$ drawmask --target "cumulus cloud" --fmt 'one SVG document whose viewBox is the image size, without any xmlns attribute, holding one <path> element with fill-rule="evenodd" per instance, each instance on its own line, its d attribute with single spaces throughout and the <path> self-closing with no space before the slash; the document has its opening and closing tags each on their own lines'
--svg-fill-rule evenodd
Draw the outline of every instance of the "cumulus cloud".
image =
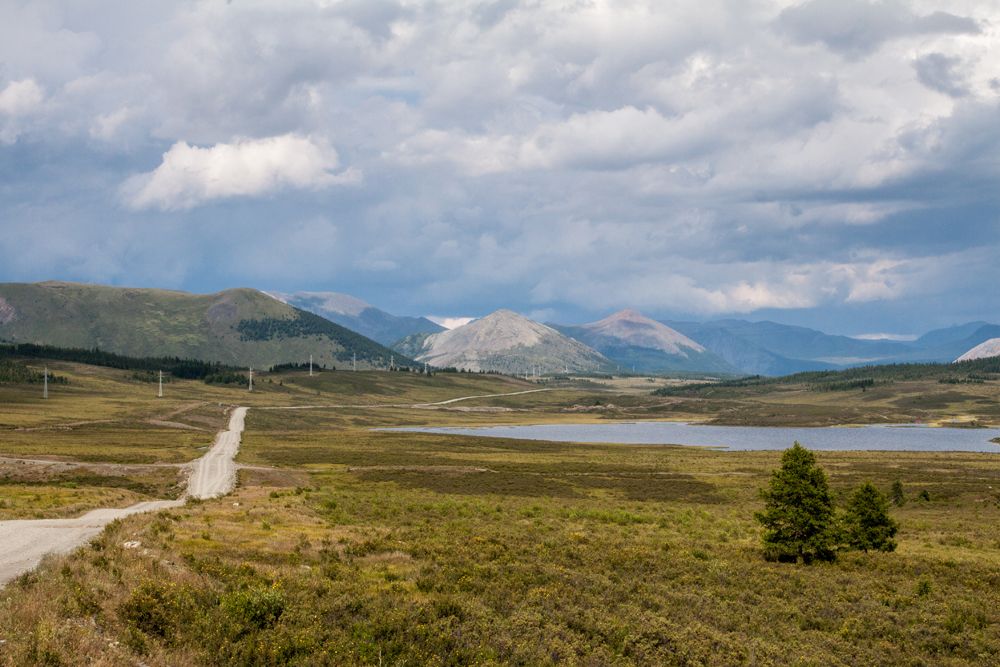
<svg viewBox="0 0 1000 667">
<path fill-rule="evenodd" d="M 338 163 L 337 151 L 324 142 L 290 134 L 262 139 L 242 139 L 205 148 L 190 145 L 183 141 L 175 144 L 164 154 L 160 165 L 151 172 L 134 176 L 123 185 L 122 192 L 126 204 L 133 209 L 156 208 L 167 210 L 187 209 L 218 199 L 268 195 L 287 189 L 323 189 L 334 185 L 357 184 L 361 174 L 352 168 L 335 173 Z"/>
<path fill-rule="evenodd" d="M 44 98 L 43 91 L 33 79 L 26 79 L 11 82 L 0 91 L 0 113 L 10 116 L 21 116 L 32 112 L 40 106 Z"/>
<path fill-rule="evenodd" d="M 12 81 L 0 90 L 0 144 L 10 144 L 16 141 L 23 131 L 26 117 L 35 112 L 40 108 L 44 100 L 44 94 L 41 87 L 31 78 L 17 81 Z"/>
<path fill-rule="evenodd" d="M 916 307 L 928 317 L 1000 307 L 997 280 L 1000 138 L 997 71 L 999 8 L 986 0 L 698 0 L 435 2 L 404 1 L 135 3 L 96 0 L 83 10 L 70 3 L 0 3 L 0 172 L 0 262 L 9 280 L 72 269 L 82 279 L 168 276 L 174 286 L 198 289 L 236 284 L 354 293 L 395 312 L 482 313 L 504 305 L 522 312 L 596 314 L 629 302 L 655 314 L 863 313 L 880 318 L 892 305 L 937 299 L 938 308 Z M 852 331 L 918 330 L 874 320 L 851 327 Z M 231 245 L 235 260 L 220 261 L 202 249 Z"/>
</svg>

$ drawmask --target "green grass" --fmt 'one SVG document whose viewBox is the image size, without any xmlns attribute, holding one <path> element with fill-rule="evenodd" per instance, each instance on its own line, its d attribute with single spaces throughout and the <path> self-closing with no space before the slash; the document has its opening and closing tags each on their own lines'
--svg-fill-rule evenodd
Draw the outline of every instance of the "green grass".
<svg viewBox="0 0 1000 667">
<path fill-rule="evenodd" d="M 941 454 L 819 453 L 840 505 L 859 482 L 870 479 L 885 491 L 896 478 L 902 481 L 908 502 L 893 512 L 902 525 L 896 554 L 844 554 L 835 565 L 785 565 L 764 562 L 753 512 L 761 506 L 757 494 L 778 462 L 779 452 L 724 453 L 687 448 L 586 445 L 371 432 L 346 427 L 316 429 L 316 416 L 288 424 L 273 414 L 252 411 L 245 451 L 249 458 L 309 472 L 306 479 L 270 481 L 248 470 L 235 496 L 149 517 L 132 518 L 108 532 L 99 549 L 82 552 L 14 586 L 10 606 L 0 609 L 0 627 L 8 627 L 12 661 L 42 650 L 60 655 L 108 655 L 107 640 L 119 641 L 123 661 L 138 645 L 147 664 L 223 664 L 256 651 L 265 662 L 308 664 L 673 664 L 986 664 L 1000 659 L 1000 494 L 993 488 L 1000 466 L 994 456 Z M 164 637 L 135 628 L 121 610 L 138 588 L 158 582 L 178 597 Z M 230 597 L 241 590 L 279 590 L 284 612 L 268 626 L 234 631 Z M 141 558 L 119 546 L 128 539 L 138 539 L 150 553 Z M 101 601 L 81 611 L 73 596 Z M 917 499 L 927 489 L 931 501 Z"/>
<path fill-rule="evenodd" d="M 310 378 L 301 373 L 282 374 L 253 397 L 227 388 L 174 387 L 194 404 L 230 397 L 256 403 L 369 406 L 365 407 L 250 411 L 240 461 L 266 467 L 242 470 L 239 489 L 229 497 L 114 523 L 92 546 L 49 562 L 6 588 L 0 610 L 0 664 L 223 664 L 382 665 L 427 664 L 979 665 L 1000 663 L 1000 462 L 995 455 L 940 453 L 818 452 L 839 507 L 858 484 L 870 480 L 886 493 L 896 479 L 903 484 L 906 502 L 892 512 L 901 525 L 896 553 L 845 553 L 834 564 L 792 565 L 765 562 L 753 513 L 781 452 L 717 452 L 697 448 L 574 444 L 375 431 L 369 427 L 409 423 L 488 423 L 696 413 L 692 398 L 609 395 L 580 389 L 454 404 L 467 407 L 503 406 L 504 412 L 378 407 L 516 390 L 526 386 L 499 378 L 443 374 L 436 377 L 336 373 Z M 773 413 L 804 420 L 837 415 L 830 393 L 804 390 L 700 402 L 701 415 Z M 109 388 L 100 409 L 136 420 L 146 409 L 146 398 L 118 405 Z M 871 407 L 866 397 L 838 396 L 853 410 L 880 409 L 903 395 L 877 394 Z M 968 401 L 995 390 L 987 385 L 935 385 Z M 595 398 L 618 406 L 595 414 L 563 411 Z"/>
</svg>

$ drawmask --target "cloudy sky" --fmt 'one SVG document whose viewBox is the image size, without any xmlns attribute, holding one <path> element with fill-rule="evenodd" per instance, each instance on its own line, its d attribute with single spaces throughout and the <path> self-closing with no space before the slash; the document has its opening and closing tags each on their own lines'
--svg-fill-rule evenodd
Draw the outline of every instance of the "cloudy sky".
<svg viewBox="0 0 1000 667">
<path fill-rule="evenodd" d="M 207 291 L 242 285 L 271 290 L 332 290 L 352 293 L 396 313 L 462 316 L 508 307 L 545 319 L 584 321 L 628 305 L 660 317 L 704 319 L 732 316 L 806 324 L 842 333 L 908 333 L 972 319 L 1000 320 L 1000 5 L 996 0 L 679 0 L 445 0 L 263 0 L 36 2 L 0 1 L 0 281 L 69 280 Z"/>
</svg>

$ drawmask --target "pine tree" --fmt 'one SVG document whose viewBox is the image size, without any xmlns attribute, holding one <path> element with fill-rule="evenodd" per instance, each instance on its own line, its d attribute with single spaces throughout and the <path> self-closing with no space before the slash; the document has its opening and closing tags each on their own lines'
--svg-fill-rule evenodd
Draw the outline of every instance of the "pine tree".
<svg viewBox="0 0 1000 667">
<path fill-rule="evenodd" d="M 825 473 L 816 463 L 815 456 L 796 441 L 792 447 L 783 453 L 781 469 L 773 471 L 769 488 L 760 490 L 765 503 L 765 510 L 756 514 L 756 519 L 766 528 L 763 539 L 766 559 L 787 562 L 835 559 L 836 528 L 833 503 Z"/>
<path fill-rule="evenodd" d="M 863 551 L 876 550 L 890 552 L 895 550 L 896 542 L 892 539 L 898 531 L 898 525 L 889 515 L 889 501 L 872 483 L 865 483 L 856 490 L 852 497 L 844 519 L 846 541 L 851 548 Z"/>
</svg>

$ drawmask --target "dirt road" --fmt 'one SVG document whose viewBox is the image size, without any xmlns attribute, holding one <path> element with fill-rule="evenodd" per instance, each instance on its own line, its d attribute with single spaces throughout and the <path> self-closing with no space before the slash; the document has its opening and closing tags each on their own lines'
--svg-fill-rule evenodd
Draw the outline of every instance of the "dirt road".
<svg viewBox="0 0 1000 667">
<path fill-rule="evenodd" d="M 119 509 L 95 509 L 76 519 L 20 520 L 0 521 L 0 587 L 21 573 L 34 569 L 46 554 L 69 552 L 96 536 L 111 521 L 134 514 L 181 506 L 187 497 L 208 498 L 226 494 L 234 488 L 236 479 L 236 467 L 233 460 L 238 450 L 245 423 L 247 407 L 238 407 L 231 414 L 228 429 L 218 434 L 213 445 L 205 455 L 191 464 L 192 470 L 185 496 L 177 500 L 150 501 Z"/>
<path fill-rule="evenodd" d="M 553 391 L 548 388 L 525 390 L 506 393 L 467 396 L 429 403 L 416 404 L 412 407 L 418 407 L 441 406 L 474 399 L 500 397 L 521 395 L 528 394 L 551 391 Z"/>
<path fill-rule="evenodd" d="M 256 408 L 263 410 L 308 410 L 331 409 L 378 408 L 430 408 L 438 406 L 444 406 L 463 401 L 485 398 L 503 397 L 552 391 L 551 387 L 513 392 L 464 396 L 436 402 L 414 403 L 390 403 L 358 404 L 336 404 L 280 406 L 271 406 Z"/>
<path fill-rule="evenodd" d="M 236 467 L 234 459 L 238 451 L 245 424 L 245 418 L 248 408 L 240 407 L 235 409 L 230 418 L 228 430 L 219 433 L 212 448 L 202 457 L 193 463 L 193 470 L 188 482 L 187 496 L 203 499 L 227 494 L 234 488 L 236 479 Z"/>
</svg>

